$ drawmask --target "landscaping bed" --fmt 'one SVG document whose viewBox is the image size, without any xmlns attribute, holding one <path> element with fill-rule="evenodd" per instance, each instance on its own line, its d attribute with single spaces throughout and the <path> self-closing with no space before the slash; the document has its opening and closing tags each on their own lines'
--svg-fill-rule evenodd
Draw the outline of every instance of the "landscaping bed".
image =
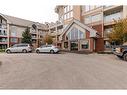
<svg viewBox="0 0 127 95">
<path fill-rule="evenodd" d="M 5 52 L 5 49 L 0 49 L 0 52 Z"/>
</svg>

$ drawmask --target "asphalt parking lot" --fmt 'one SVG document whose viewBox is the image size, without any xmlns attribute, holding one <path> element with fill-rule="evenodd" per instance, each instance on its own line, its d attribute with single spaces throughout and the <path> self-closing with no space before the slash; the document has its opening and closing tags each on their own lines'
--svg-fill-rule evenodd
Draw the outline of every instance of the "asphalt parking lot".
<svg viewBox="0 0 127 95">
<path fill-rule="evenodd" d="M 66 53 L 60 54 L 46 54 L 26 53 L 28 54 L 18 53 L 12 54 L 0 53 L 0 61 L 2 61 L 2 65 L 0 65 L 0 89 L 127 89 L 127 62 L 124 61 L 111 54 L 107 55 L 108 54 L 87 54 L 89 55 L 83 54 Z"/>
</svg>

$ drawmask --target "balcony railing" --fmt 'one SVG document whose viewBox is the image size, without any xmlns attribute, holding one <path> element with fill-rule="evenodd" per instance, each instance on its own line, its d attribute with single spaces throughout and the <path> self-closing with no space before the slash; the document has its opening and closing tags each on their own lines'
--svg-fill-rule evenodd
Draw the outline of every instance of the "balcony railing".
<svg viewBox="0 0 127 95">
<path fill-rule="evenodd" d="M 7 36 L 7 34 L 5 33 L 0 33 L 0 36 Z"/>
<path fill-rule="evenodd" d="M 122 12 L 120 12 L 118 13 L 112 14 L 104 17 L 104 23 L 111 22 L 115 20 L 118 20 L 122 18 Z"/>
<path fill-rule="evenodd" d="M 3 41 L 1 39 L 0 43 L 4 43 L 3 44 L 7 43 L 7 40 Z"/>
<path fill-rule="evenodd" d="M 32 39 L 36 39 L 37 37 L 36 36 L 32 36 Z"/>
</svg>

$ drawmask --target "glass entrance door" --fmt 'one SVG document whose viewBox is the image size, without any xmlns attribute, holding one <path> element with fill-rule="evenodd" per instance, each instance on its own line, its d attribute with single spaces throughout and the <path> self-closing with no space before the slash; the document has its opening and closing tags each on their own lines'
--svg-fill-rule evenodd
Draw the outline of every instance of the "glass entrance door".
<svg viewBox="0 0 127 95">
<path fill-rule="evenodd" d="M 72 41 L 70 42 L 71 50 L 78 50 L 78 41 Z"/>
</svg>

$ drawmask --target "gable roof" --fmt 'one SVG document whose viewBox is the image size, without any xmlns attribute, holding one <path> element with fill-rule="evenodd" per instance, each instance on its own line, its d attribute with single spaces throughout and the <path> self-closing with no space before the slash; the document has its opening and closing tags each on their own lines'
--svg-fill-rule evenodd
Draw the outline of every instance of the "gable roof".
<svg viewBox="0 0 127 95">
<path fill-rule="evenodd" d="M 30 27 L 34 24 L 38 26 L 38 29 L 46 29 L 46 25 L 41 23 L 28 20 L 23 19 L 16 17 L 6 15 L 2 14 L 0 14 L 2 16 L 6 19 L 7 19 L 9 24 L 17 25 L 27 27 L 27 26 Z"/>
<path fill-rule="evenodd" d="M 63 31 L 62 36 L 65 32 L 66 34 L 66 30 L 67 32 L 73 24 L 75 24 L 90 32 L 90 37 L 97 37 L 97 33 L 98 34 L 96 30 L 92 28 L 91 28 L 86 25 L 75 19 L 63 30 L 64 32 Z"/>
</svg>

